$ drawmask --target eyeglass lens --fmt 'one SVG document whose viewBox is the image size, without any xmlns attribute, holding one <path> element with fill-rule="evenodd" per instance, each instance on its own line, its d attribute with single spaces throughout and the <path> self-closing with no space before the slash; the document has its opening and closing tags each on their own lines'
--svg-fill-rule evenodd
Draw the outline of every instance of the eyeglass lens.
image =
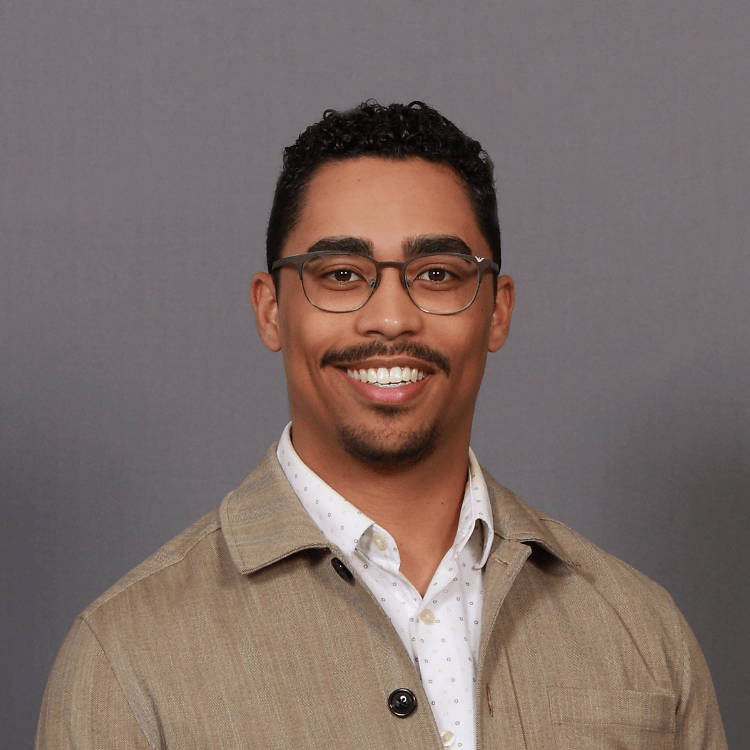
<svg viewBox="0 0 750 750">
<path fill-rule="evenodd" d="M 406 266 L 407 290 L 415 304 L 425 312 L 448 314 L 460 311 L 472 303 L 479 284 L 479 268 L 472 258 L 458 255 L 431 255 L 412 259 Z M 345 312 L 357 309 L 367 302 L 375 283 L 377 272 L 375 264 L 367 256 L 345 255 L 327 255 L 310 258 L 304 262 L 302 277 L 304 290 L 310 302 L 320 309 L 335 312 Z"/>
</svg>

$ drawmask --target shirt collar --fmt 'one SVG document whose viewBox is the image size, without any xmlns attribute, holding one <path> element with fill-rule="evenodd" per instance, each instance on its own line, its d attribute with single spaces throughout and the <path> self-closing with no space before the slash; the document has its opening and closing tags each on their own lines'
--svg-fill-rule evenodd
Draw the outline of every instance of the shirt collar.
<svg viewBox="0 0 750 750">
<path fill-rule="evenodd" d="M 385 531 L 328 485 L 303 462 L 292 445 L 291 436 L 291 422 L 284 429 L 277 448 L 277 458 L 287 479 L 306 511 L 329 542 L 335 545 L 348 557 L 352 557 L 358 547 L 369 547 L 364 538 Z M 457 532 L 453 547 L 453 555 L 457 556 L 469 541 L 478 524 L 482 540 L 482 555 L 475 565 L 477 569 L 484 567 L 492 549 L 493 535 L 492 509 L 486 483 L 480 466 L 473 453 L 469 448 L 468 463 L 468 475 Z M 339 518 L 341 523 L 330 520 Z"/>
<path fill-rule="evenodd" d="M 294 493 L 277 459 L 277 444 L 269 448 L 262 461 L 237 489 L 227 495 L 220 505 L 220 521 L 223 536 L 235 566 L 241 574 L 250 574 L 299 552 L 317 550 L 332 549 L 332 545 L 319 530 Z M 571 557 L 571 545 L 562 546 L 552 529 L 559 524 L 531 508 L 485 473 L 485 482 L 489 492 L 494 529 L 495 544 L 499 544 L 501 539 L 514 540 L 523 543 L 536 543 L 573 568 L 583 568 L 582 562 Z"/>
</svg>

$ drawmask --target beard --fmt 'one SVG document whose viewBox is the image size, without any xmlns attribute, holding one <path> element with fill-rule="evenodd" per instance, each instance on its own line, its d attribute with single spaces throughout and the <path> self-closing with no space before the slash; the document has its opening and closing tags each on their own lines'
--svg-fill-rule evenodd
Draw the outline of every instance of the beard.
<svg viewBox="0 0 750 750">
<path fill-rule="evenodd" d="M 394 427 L 384 426 L 378 429 L 357 428 L 348 426 L 338 426 L 338 436 L 345 450 L 353 457 L 381 471 L 390 473 L 418 464 L 433 454 L 440 440 L 442 430 L 436 422 L 421 429 L 405 431 L 399 430 Z"/>
</svg>

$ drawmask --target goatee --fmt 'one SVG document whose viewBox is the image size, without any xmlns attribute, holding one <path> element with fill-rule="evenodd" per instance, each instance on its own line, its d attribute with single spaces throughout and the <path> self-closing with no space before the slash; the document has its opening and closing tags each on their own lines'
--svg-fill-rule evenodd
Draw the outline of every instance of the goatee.
<svg viewBox="0 0 750 750">
<path fill-rule="evenodd" d="M 435 423 L 420 430 L 400 432 L 392 430 L 375 431 L 345 426 L 338 427 L 338 435 L 346 451 L 355 458 L 386 472 L 396 471 L 421 462 L 433 454 L 439 442 L 441 431 L 439 424 Z"/>
</svg>

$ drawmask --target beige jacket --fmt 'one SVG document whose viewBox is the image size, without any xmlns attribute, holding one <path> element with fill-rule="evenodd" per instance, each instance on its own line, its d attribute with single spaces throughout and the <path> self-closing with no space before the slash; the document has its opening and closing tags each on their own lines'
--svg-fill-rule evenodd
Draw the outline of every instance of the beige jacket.
<svg viewBox="0 0 750 750">
<path fill-rule="evenodd" d="M 442 747 L 417 671 L 381 608 L 356 577 L 350 582 L 336 559 L 343 556 L 328 544 L 294 495 L 279 466 L 272 446 L 261 465 L 214 511 L 162 548 L 108 591 L 78 617 L 53 667 L 42 710 L 37 741 L 38 750 L 159 748 L 217 750 L 313 749 L 318 748 L 421 750 Z M 697 643 L 669 596 L 656 584 L 560 524 L 530 508 L 486 475 L 494 513 L 495 541 L 487 566 L 477 693 L 478 748 L 612 750 L 720 749 L 726 746 L 710 676 Z M 417 710 L 403 719 L 390 712 L 387 699 L 396 688 L 408 688 L 417 698 Z"/>
</svg>

